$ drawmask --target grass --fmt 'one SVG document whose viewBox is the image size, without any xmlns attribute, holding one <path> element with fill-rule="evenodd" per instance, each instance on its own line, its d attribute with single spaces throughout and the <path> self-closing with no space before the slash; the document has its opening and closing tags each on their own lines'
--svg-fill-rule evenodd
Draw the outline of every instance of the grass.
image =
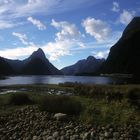
<svg viewBox="0 0 140 140">
<path fill-rule="evenodd" d="M 9 98 L 8 104 L 13 105 L 27 105 L 25 104 L 29 105 L 27 104 L 32 104 L 33 102 L 28 95 L 28 94 L 23 93 L 20 93 L 16 94 L 11 94 Z"/>
<path fill-rule="evenodd" d="M 81 104 L 80 102 L 75 100 L 75 99 L 68 96 L 47 96 L 45 97 L 41 100 L 40 105 L 41 110 L 43 110 L 53 113 L 64 113 L 72 115 L 75 114 L 75 115 L 80 113 L 82 109 Z"/>
<path fill-rule="evenodd" d="M 136 123 L 140 122 L 140 113 L 139 109 L 140 97 L 140 86 L 138 85 L 124 85 L 119 86 L 115 85 L 111 86 L 86 86 L 78 84 L 69 87 L 67 82 L 67 87 L 65 87 L 64 83 L 62 86 L 52 85 L 48 86 L 42 85 L 37 86 L 35 85 L 25 87 L 28 88 L 33 89 L 32 92 L 17 93 L 13 94 L 0 95 L 0 113 L 12 111 L 17 108 L 21 108 L 23 106 L 30 104 L 34 105 L 35 104 L 39 106 L 41 110 L 46 111 L 53 113 L 57 113 L 59 112 L 68 114 L 72 115 L 76 115 L 77 119 L 82 122 L 86 123 L 101 124 L 119 124 Z M 48 87 L 52 89 L 53 88 L 57 90 L 58 89 L 70 90 L 74 92 L 76 94 L 72 96 L 46 95 L 46 94 Z M 39 89 L 41 89 L 41 92 L 39 92 Z M 45 92 L 42 91 L 44 90 Z"/>
</svg>

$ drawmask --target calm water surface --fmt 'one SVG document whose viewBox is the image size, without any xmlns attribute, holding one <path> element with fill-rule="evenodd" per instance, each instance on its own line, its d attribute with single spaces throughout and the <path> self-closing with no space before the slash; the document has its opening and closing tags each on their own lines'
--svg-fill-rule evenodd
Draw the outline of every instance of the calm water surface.
<svg viewBox="0 0 140 140">
<path fill-rule="evenodd" d="M 29 84 L 57 84 L 67 82 L 78 82 L 86 84 L 118 84 L 129 83 L 130 81 L 130 79 L 118 78 L 107 77 L 91 76 L 46 76 L 42 75 L 44 76 L 12 76 L 7 79 L 3 80 L 0 80 L 0 86 L 7 85 L 12 85 Z"/>
</svg>

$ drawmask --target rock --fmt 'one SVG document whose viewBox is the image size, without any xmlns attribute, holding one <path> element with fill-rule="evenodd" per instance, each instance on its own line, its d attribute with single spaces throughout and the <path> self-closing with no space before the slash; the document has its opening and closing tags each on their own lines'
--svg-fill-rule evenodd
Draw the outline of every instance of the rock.
<svg viewBox="0 0 140 140">
<path fill-rule="evenodd" d="M 99 137 L 99 140 L 104 140 L 104 137 Z"/>
<path fill-rule="evenodd" d="M 62 136 L 61 135 L 60 140 L 65 140 L 65 138 L 66 137 Z"/>
<path fill-rule="evenodd" d="M 120 137 L 120 136 L 119 132 L 113 132 L 113 137 L 116 139 Z"/>
<path fill-rule="evenodd" d="M 47 140 L 53 140 L 55 139 L 51 136 L 49 136 L 48 135 Z"/>
<path fill-rule="evenodd" d="M 54 116 L 55 119 L 58 120 L 65 120 L 67 116 L 67 114 L 60 113 L 56 113 Z"/>
<path fill-rule="evenodd" d="M 59 135 L 59 131 L 58 133 L 57 131 L 53 133 L 53 138 L 57 138 Z"/>
<path fill-rule="evenodd" d="M 86 132 L 83 137 L 83 140 L 89 139 L 90 137 L 90 133 L 88 132 Z"/>
<path fill-rule="evenodd" d="M 109 132 L 105 132 L 104 135 L 106 138 L 110 137 L 111 135 L 111 133 Z"/>
<path fill-rule="evenodd" d="M 73 140 L 77 140 L 79 137 L 80 136 L 76 134 L 72 136 L 72 138 Z"/>
<path fill-rule="evenodd" d="M 63 135 L 65 135 L 65 131 L 63 129 L 60 133 L 61 137 Z"/>
<path fill-rule="evenodd" d="M 38 140 L 38 137 L 37 136 L 33 136 L 33 140 Z"/>
<path fill-rule="evenodd" d="M 91 135 L 91 138 L 94 138 L 96 135 L 96 133 L 92 131 L 90 135 Z"/>
</svg>

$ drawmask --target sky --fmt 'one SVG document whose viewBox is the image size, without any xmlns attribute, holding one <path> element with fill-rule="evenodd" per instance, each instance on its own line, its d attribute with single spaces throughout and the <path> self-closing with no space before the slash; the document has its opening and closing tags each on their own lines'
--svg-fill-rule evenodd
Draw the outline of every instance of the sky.
<svg viewBox="0 0 140 140">
<path fill-rule="evenodd" d="M 22 60 L 26 58 L 39 48 L 42 48 L 50 62 L 59 69 L 60 69 L 66 66 L 71 65 L 81 59 L 84 59 L 91 55 L 97 58 L 107 58 L 110 49 L 118 40 L 121 36 L 125 28 L 132 19 L 136 16 L 140 15 L 140 0 L 76 0 L 13 0 L 0 0 L 0 56 L 11 59 L 18 59 Z"/>
</svg>

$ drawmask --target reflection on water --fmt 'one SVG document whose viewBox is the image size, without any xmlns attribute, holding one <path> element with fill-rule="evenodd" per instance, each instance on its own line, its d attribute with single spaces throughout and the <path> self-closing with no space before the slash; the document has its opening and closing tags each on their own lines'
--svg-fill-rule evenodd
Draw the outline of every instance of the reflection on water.
<svg viewBox="0 0 140 140">
<path fill-rule="evenodd" d="M 132 82 L 131 79 L 117 78 L 109 77 L 89 76 L 46 76 L 42 75 L 44 76 L 15 76 L 9 77 L 9 78 L 4 80 L 0 80 L 0 84 L 1 86 L 4 85 L 9 85 L 26 84 L 57 84 L 67 82 L 77 82 L 87 84 L 119 84 L 130 83 Z"/>
</svg>

